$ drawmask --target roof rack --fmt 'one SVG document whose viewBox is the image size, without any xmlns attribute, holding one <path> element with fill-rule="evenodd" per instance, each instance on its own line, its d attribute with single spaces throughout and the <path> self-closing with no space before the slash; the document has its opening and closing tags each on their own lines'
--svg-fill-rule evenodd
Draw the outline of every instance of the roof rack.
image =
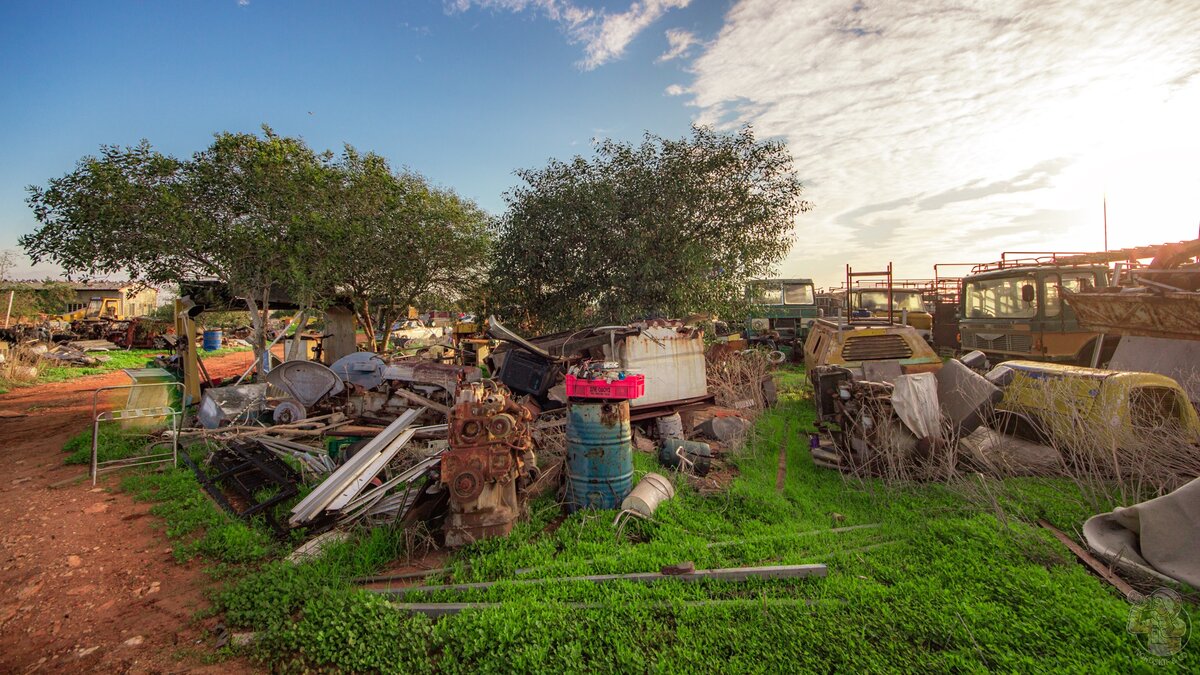
<svg viewBox="0 0 1200 675">
<path fill-rule="evenodd" d="M 887 306 L 889 310 L 888 324 L 892 323 L 890 310 L 893 306 L 893 266 L 890 261 L 884 271 L 854 272 L 849 264 L 846 265 L 846 280 L 845 284 L 846 302 L 846 324 L 851 327 L 856 323 L 854 315 L 856 309 L 851 291 L 855 286 L 855 279 L 866 277 L 885 278 L 888 297 Z M 860 317 L 859 323 L 864 323 L 864 317 Z"/>
</svg>

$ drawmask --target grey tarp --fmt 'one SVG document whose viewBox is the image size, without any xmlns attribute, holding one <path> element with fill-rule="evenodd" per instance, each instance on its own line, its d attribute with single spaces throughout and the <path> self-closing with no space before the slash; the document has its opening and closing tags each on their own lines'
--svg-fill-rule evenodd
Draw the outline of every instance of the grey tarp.
<svg viewBox="0 0 1200 675">
<path fill-rule="evenodd" d="M 1101 557 L 1116 565 L 1184 582 L 1200 589 L 1200 477 L 1166 495 L 1128 507 L 1118 508 L 1111 512 L 1094 516 L 1085 523 L 1083 533 L 1089 547 Z"/>
</svg>

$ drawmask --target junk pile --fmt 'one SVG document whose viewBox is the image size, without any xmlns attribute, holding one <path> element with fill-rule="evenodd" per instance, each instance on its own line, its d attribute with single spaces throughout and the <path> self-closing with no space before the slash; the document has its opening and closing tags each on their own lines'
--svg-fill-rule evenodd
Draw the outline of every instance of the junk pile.
<svg viewBox="0 0 1200 675">
<path fill-rule="evenodd" d="M 425 523 L 448 547 L 464 546 L 481 539 L 506 536 L 521 514 L 523 501 L 556 488 L 563 510 L 610 509 L 645 518 L 674 494 L 674 483 L 665 475 L 647 474 L 638 481 L 633 469 L 633 448 L 659 455 L 666 470 L 695 481 L 719 465 L 721 453 L 744 438 L 755 410 L 764 405 L 762 373 L 748 367 L 741 408 L 717 406 L 707 388 L 703 333 L 673 321 L 591 329 L 562 336 L 524 340 L 492 319 L 489 334 L 502 343 L 487 364 L 497 376 L 485 379 L 481 368 L 425 358 L 354 352 L 328 366 L 304 360 L 284 361 L 258 382 L 205 388 L 197 409 L 198 427 L 181 430 L 181 444 L 193 450 L 183 454 L 207 492 L 228 512 L 245 519 L 264 515 L 281 536 L 303 526 L 310 535 L 357 525 Z M 282 522 L 273 521 L 274 506 L 305 493 Z M 730 359 L 754 358 L 735 354 Z"/>
<path fill-rule="evenodd" d="M 947 479 L 963 467 L 1000 476 L 1020 474 L 1070 474 L 1079 470 L 1120 479 L 1133 474 L 1158 490 L 1171 490 L 1200 469 L 1200 420 L 1180 384 L 1161 374 L 1115 371 L 1027 361 L 1008 361 L 981 375 L 985 361 L 978 352 L 943 363 L 932 372 L 905 372 L 904 361 L 860 363 L 856 370 L 842 365 L 816 365 L 810 372 L 818 412 L 817 431 L 809 441 L 815 463 L 853 473 L 905 480 Z"/>
</svg>

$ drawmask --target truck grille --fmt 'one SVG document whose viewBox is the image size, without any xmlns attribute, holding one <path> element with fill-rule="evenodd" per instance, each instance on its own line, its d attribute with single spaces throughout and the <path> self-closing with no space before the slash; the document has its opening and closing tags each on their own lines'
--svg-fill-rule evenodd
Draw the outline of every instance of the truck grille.
<svg viewBox="0 0 1200 675">
<path fill-rule="evenodd" d="M 992 339 L 987 339 L 973 333 L 962 333 L 963 349 L 977 349 L 987 351 L 1026 353 L 1032 353 L 1032 335 L 1027 333 L 1019 334 L 1005 334 Z"/>
<path fill-rule="evenodd" d="M 846 361 L 859 361 L 900 359 L 911 358 L 912 350 L 901 335 L 893 334 L 864 336 L 848 336 L 842 350 L 842 358 Z"/>
</svg>

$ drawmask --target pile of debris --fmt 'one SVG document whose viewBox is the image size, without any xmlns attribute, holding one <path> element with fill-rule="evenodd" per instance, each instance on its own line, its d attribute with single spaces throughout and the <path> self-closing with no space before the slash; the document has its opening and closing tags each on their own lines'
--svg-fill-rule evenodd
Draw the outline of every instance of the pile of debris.
<svg viewBox="0 0 1200 675">
<path fill-rule="evenodd" d="M 1085 475 L 1099 480 L 1134 481 L 1162 495 L 1192 478 L 1200 468 L 1200 419 L 1178 382 L 1161 374 L 1116 371 L 1025 361 L 1008 361 L 987 371 L 982 353 L 975 352 L 946 362 L 933 372 L 895 374 L 877 379 L 864 378 L 859 371 L 843 366 L 818 366 L 811 371 L 819 420 L 811 444 L 814 462 L 856 474 L 901 481 L 948 479 L 964 469 L 1002 477 L 1012 475 Z"/>
<path fill-rule="evenodd" d="M 522 512 L 522 501 L 554 489 L 565 508 L 617 508 L 633 490 L 632 466 L 613 477 L 595 475 L 599 463 L 590 464 L 601 447 L 631 463 L 633 448 L 657 454 L 663 465 L 705 490 L 718 488 L 723 455 L 746 438 L 754 412 L 775 399 L 767 362 L 750 353 L 723 354 L 719 392 L 709 392 L 702 333 L 675 322 L 656 322 L 524 340 L 493 320 L 490 335 L 502 342 L 489 363 L 497 377 L 485 380 L 481 367 L 356 351 L 328 365 L 300 360 L 287 361 L 272 369 L 261 382 L 207 388 L 198 405 L 199 427 L 181 431 L 182 446 L 206 449 L 201 461 L 190 462 L 203 486 L 223 508 L 244 519 L 263 515 L 281 535 L 301 526 L 310 534 L 359 525 L 423 523 L 450 547 L 507 534 Z M 634 496 L 632 513 L 647 515 L 660 501 L 648 495 Z M 571 410 L 596 411 L 584 439 Z M 591 492 L 598 483 L 612 493 L 583 505 L 571 496 Z M 277 523 L 274 508 L 310 488 L 306 495 Z M 602 398 L 591 398 L 567 385 L 584 381 Z M 657 480 L 674 491 L 669 479 L 642 479 L 651 491 Z M 627 374 L 640 388 L 616 387 Z"/>
</svg>

